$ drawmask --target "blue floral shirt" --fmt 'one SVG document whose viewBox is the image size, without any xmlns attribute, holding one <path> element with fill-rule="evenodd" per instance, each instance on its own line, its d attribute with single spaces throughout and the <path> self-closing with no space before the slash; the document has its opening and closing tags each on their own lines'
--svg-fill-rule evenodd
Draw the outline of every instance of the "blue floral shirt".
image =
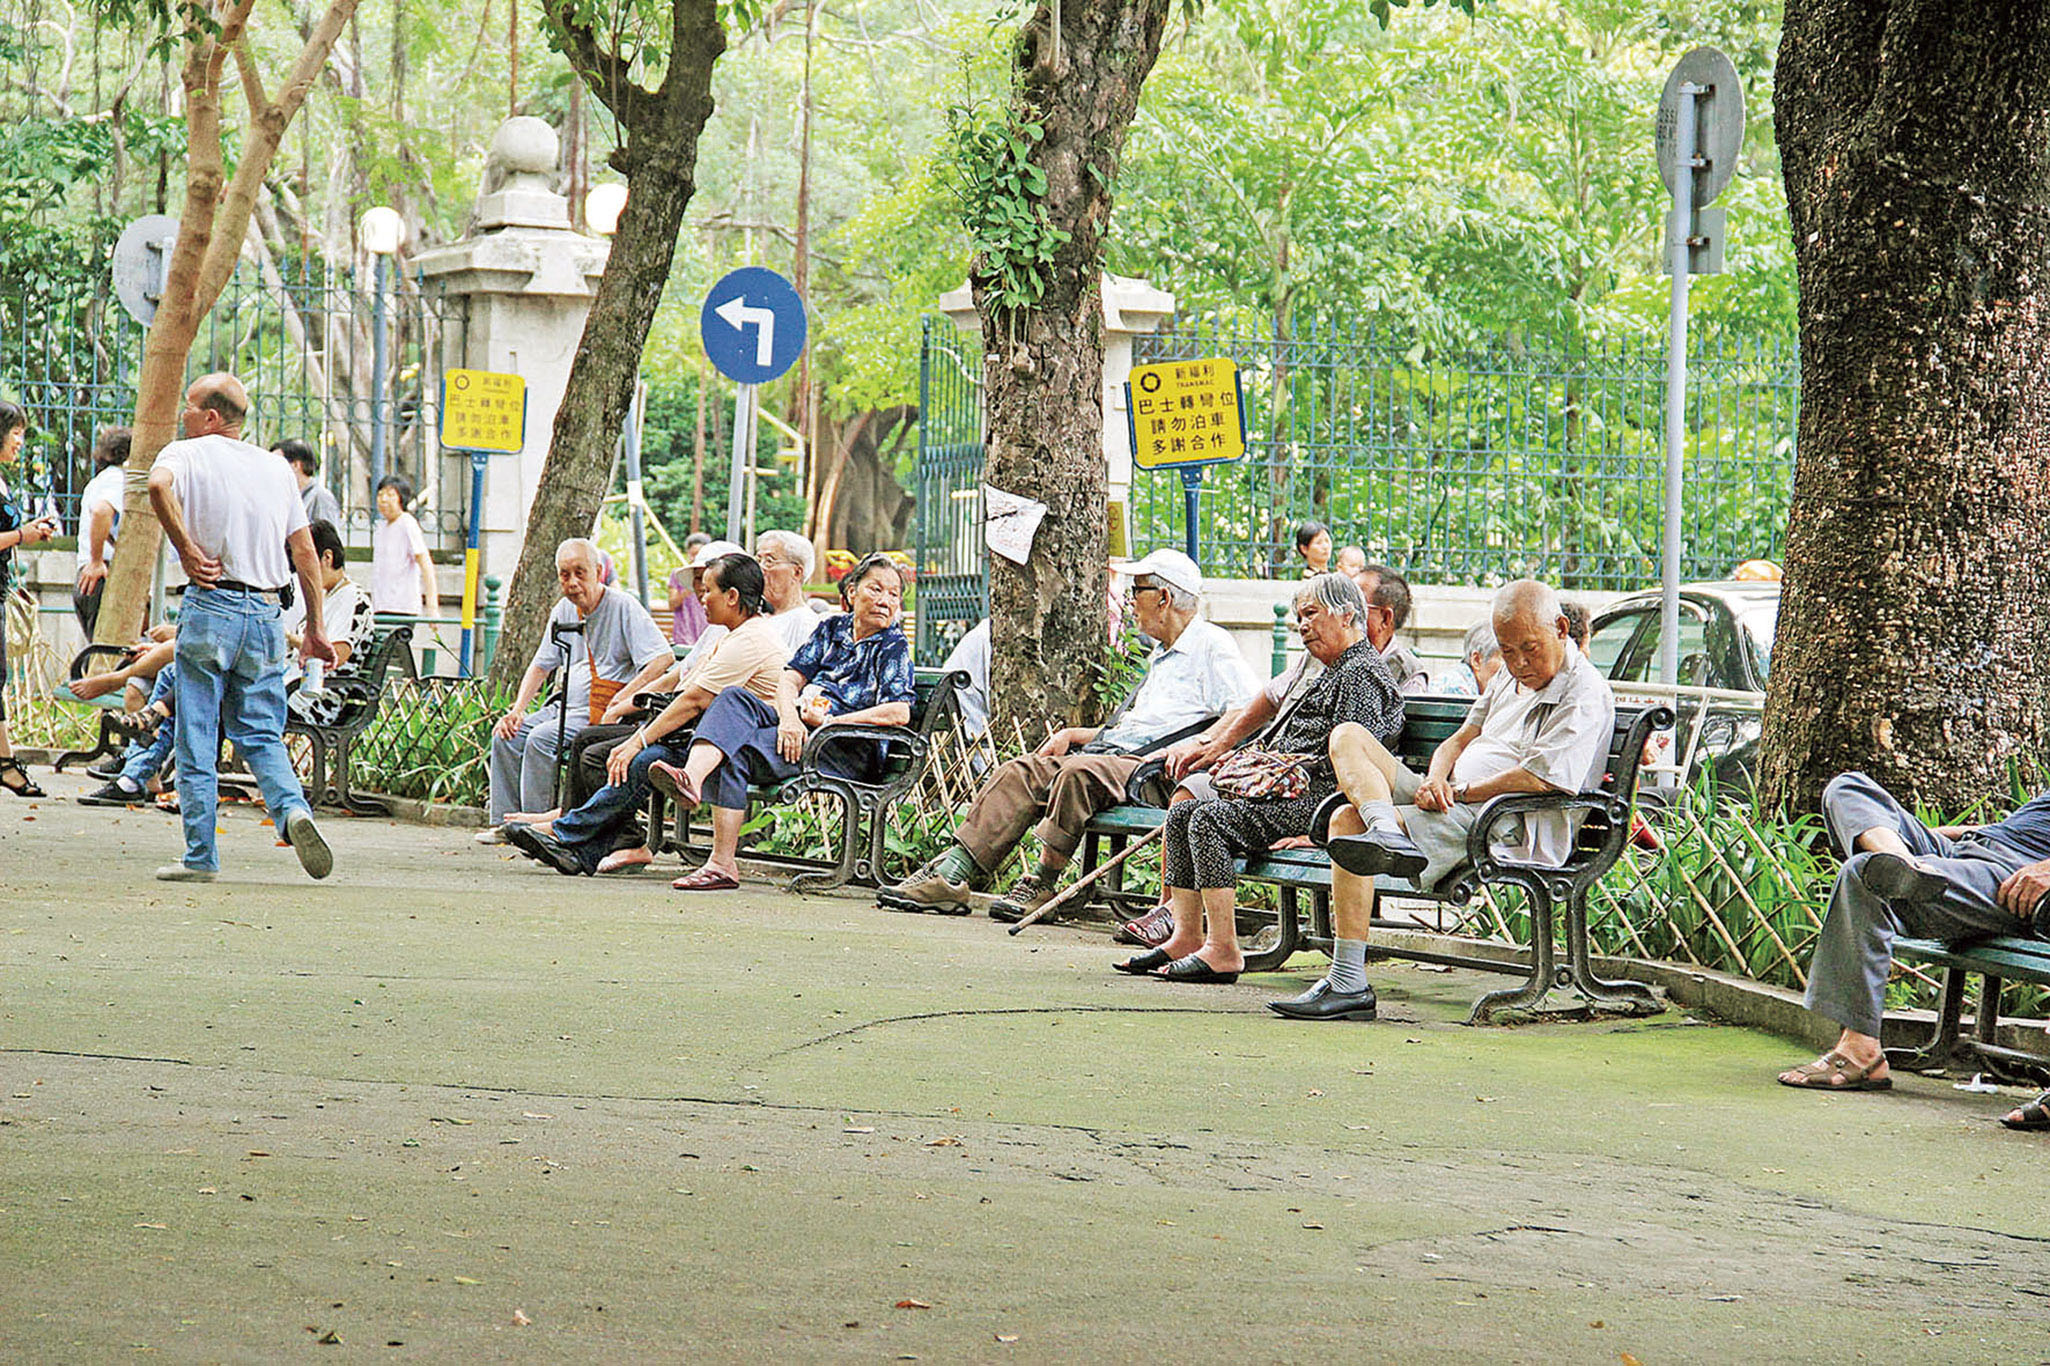
<svg viewBox="0 0 2050 1366">
<path fill-rule="evenodd" d="M 893 626 L 856 642 L 852 614 L 842 613 L 824 619 L 786 665 L 807 680 L 803 693 L 821 695 L 828 701 L 831 714 L 841 715 L 892 702 L 912 703 L 916 696 L 911 648 L 901 626 Z"/>
</svg>

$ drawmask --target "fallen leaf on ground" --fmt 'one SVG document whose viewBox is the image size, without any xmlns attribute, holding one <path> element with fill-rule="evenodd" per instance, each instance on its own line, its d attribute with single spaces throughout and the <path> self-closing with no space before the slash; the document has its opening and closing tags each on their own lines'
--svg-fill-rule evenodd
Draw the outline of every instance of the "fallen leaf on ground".
<svg viewBox="0 0 2050 1366">
<path fill-rule="evenodd" d="M 455 1283 L 459 1285 L 477 1285 L 481 1283 L 478 1279 L 459 1275 L 453 1278 Z"/>
<path fill-rule="evenodd" d="M 963 1146 L 963 1140 L 957 1137 L 947 1136 L 930 1141 L 926 1146 L 939 1147 L 954 1147 Z"/>
<path fill-rule="evenodd" d="M 995 1340 L 1000 1343 L 1016 1343 L 1019 1339 L 1019 1335 L 1015 1334 L 995 1334 Z"/>
<path fill-rule="evenodd" d="M 908 1298 L 897 1301 L 894 1306 L 899 1309 L 930 1309 L 933 1305 L 917 1299 Z"/>
<path fill-rule="evenodd" d="M 521 1310 L 517 1308 L 513 1311 L 512 1318 L 512 1322 L 517 1326 L 530 1326 L 532 1320 Z"/>
<path fill-rule="evenodd" d="M 168 1227 L 165 1223 L 146 1222 L 134 1224 L 135 1228 L 160 1230 L 164 1230 Z"/>
</svg>

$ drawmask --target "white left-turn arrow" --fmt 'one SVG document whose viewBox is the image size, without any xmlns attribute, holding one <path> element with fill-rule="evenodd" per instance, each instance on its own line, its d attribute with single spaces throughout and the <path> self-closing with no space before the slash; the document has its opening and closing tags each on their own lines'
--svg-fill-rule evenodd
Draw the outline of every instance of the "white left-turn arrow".
<svg viewBox="0 0 2050 1366">
<path fill-rule="evenodd" d="M 751 323 L 757 327 L 757 365 L 766 368 L 772 364 L 775 315 L 773 309 L 747 306 L 743 295 L 738 295 L 715 308 L 716 315 L 740 332 Z"/>
</svg>

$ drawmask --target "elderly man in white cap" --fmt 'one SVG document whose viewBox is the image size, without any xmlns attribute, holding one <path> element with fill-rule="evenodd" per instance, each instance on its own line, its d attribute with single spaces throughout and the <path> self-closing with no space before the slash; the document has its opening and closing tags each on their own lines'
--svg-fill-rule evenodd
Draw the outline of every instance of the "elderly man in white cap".
<svg viewBox="0 0 2050 1366">
<path fill-rule="evenodd" d="M 1128 707 L 1103 728 L 1070 727 L 1054 733 L 1035 753 L 1000 764 L 975 799 L 950 848 L 925 869 L 879 894 L 879 903 L 890 909 L 965 915 L 971 891 L 984 886 L 1027 832 L 1036 834 L 1042 848 L 1037 868 L 1024 872 L 989 912 L 994 919 L 1015 923 L 1051 898 L 1092 814 L 1123 800 L 1127 781 L 1142 762 L 1139 756 L 1164 740 L 1250 702 L 1256 683 L 1227 631 L 1197 616 L 1204 582 L 1196 564 L 1179 551 L 1159 549 L 1138 562 L 1113 566 L 1133 578 L 1133 604 L 1141 630 L 1159 644 Z"/>
</svg>

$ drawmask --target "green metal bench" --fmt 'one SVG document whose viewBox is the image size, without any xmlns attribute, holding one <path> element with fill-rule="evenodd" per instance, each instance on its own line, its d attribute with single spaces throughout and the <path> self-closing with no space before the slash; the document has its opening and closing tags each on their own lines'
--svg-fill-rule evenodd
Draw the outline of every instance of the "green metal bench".
<svg viewBox="0 0 2050 1366">
<path fill-rule="evenodd" d="M 1598 1007 L 1634 1014 L 1653 1013 L 1663 1008 L 1647 987 L 1635 982 L 1608 982 L 1593 973 L 1587 937 L 1586 892 L 1619 858 L 1628 838 L 1644 743 L 1654 732 L 1672 725 L 1674 715 L 1666 706 L 1618 707 L 1603 787 L 1578 794 L 1519 794 L 1494 798 L 1484 806 L 1469 838 L 1469 862 L 1435 887 L 1421 891 L 1400 883 L 1381 883 L 1385 895 L 1464 906 L 1488 883 L 1523 889 L 1533 922 L 1529 969 L 1495 959 L 1419 948 L 1376 946 L 1376 954 L 1527 976 L 1522 986 L 1486 993 L 1476 1003 L 1469 1021 L 1484 1022 L 1503 1012 L 1530 1010 L 1555 986 L 1572 986 Z M 1330 951 L 1332 870 L 1323 848 L 1269 850 L 1237 861 L 1242 879 L 1276 887 L 1278 905 L 1273 912 L 1240 906 L 1239 925 L 1247 971 L 1274 971 L 1304 946 Z M 1563 866 L 1553 868 L 1497 858 L 1490 847 L 1497 828 L 1512 818 L 1551 810 L 1579 810 L 1587 813 L 1575 849 Z M 1437 747 L 1463 724 L 1472 699 L 1422 697 L 1406 699 L 1405 727 L 1393 750 L 1406 766 L 1422 770 Z M 1162 823 L 1166 812 L 1156 807 L 1125 805 L 1104 810 L 1084 829 L 1083 872 L 1093 869 L 1103 855 L 1098 842 L 1110 844 L 1112 853 Z M 1340 793 L 1319 812 L 1310 835 L 1321 845 L 1332 813 L 1345 801 Z M 1560 918 L 1565 924 L 1565 962 L 1559 963 L 1552 926 Z M 1302 927 L 1301 898 L 1310 897 L 1310 928 Z M 1376 926 L 1399 928 L 1377 917 Z M 1152 905 L 1150 890 L 1138 903 Z"/>
<path fill-rule="evenodd" d="M 330 681 L 327 688 L 344 700 L 335 721 L 320 726 L 289 712 L 284 733 L 304 736 L 312 743 L 311 770 L 306 787 L 307 798 L 316 806 L 332 806 L 356 815 L 390 815 L 389 804 L 351 791 L 350 760 L 355 740 L 368 729 L 378 713 L 391 677 L 416 677 L 411 644 L 413 626 L 409 620 L 380 629 L 367 646 L 367 661 L 360 667 Z"/>
<path fill-rule="evenodd" d="M 798 774 L 775 787 L 749 786 L 750 811 L 765 806 L 789 805 L 812 793 L 834 797 L 842 807 L 838 848 L 829 860 L 750 852 L 749 860 L 805 869 L 790 883 L 793 891 L 826 890 L 854 882 L 873 887 L 880 879 L 890 813 L 916 786 L 936 751 L 936 740 L 956 723 L 959 689 L 969 681 L 966 672 L 919 668 L 914 675 L 916 691 L 909 723 L 901 727 L 861 724 L 824 726 L 811 734 L 800 757 Z M 837 747 L 881 743 L 886 753 L 879 777 L 867 781 L 840 776 L 820 768 L 822 757 Z M 664 847 L 682 853 L 706 854 L 710 844 L 692 842 L 691 812 L 679 811 Z M 648 815 L 651 837 L 663 828 L 661 794 L 654 794 Z"/>
<path fill-rule="evenodd" d="M 1897 938 L 1892 947 L 1896 961 L 1945 968 L 1935 1033 L 1930 1043 L 1921 1049 L 1891 1048 L 1886 1051 L 1891 1066 L 1916 1071 L 1964 1065 L 2039 1084 L 2050 1079 L 2050 1065 L 2041 1056 L 1998 1044 L 1999 1002 L 2006 982 L 2019 981 L 2050 988 L 2050 942 L 2027 937 L 2002 936 L 1949 944 L 1932 940 Z M 1969 977 L 1975 973 L 1983 978 L 1970 1037 L 1962 1033 L 1962 1015 Z"/>
<path fill-rule="evenodd" d="M 113 726 L 114 719 L 125 711 L 125 686 L 92 699 L 78 698 L 69 685 L 101 670 L 121 667 L 132 651 L 130 647 L 89 643 L 74 656 L 67 669 L 67 682 L 56 689 L 54 695 L 60 700 L 92 708 L 98 713 L 98 733 L 94 745 L 86 749 L 68 751 L 54 759 L 53 769 L 61 773 L 69 763 L 92 761 L 108 755 L 119 756 L 125 749 L 127 741 Z"/>
</svg>

